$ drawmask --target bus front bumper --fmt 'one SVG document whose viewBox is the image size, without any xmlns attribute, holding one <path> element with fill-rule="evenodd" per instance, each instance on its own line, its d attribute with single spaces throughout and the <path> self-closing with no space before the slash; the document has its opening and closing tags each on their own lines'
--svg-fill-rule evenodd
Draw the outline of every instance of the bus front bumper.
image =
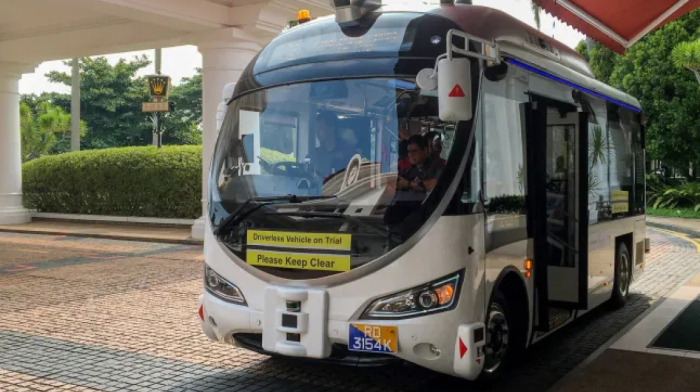
<svg viewBox="0 0 700 392">
<path fill-rule="evenodd" d="M 284 337 L 289 332 L 264 313 L 247 307 L 226 302 L 205 291 L 200 297 L 198 306 L 203 331 L 211 340 L 244 348 L 263 354 L 313 359 L 345 365 L 358 366 L 380 366 L 407 361 L 439 372 L 473 380 L 477 378 L 483 366 L 484 326 L 480 323 L 465 323 L 460 319 L 458 309 L 420 317 L 397 320 L 335 320 L 328 318 L 321 326 L 323 330 L 314 332 L 311 324 L 307 333 L 301 335 L 299 342 L 287 342 Z M 397 353 L 377 353 L 348 351 L 350 323 L 357 323 L 397 327 Z M 270 344 L 269 338 L 282 332 L 282 338 Z M 265 329 L 265 320 L 273 320 L 269 328 Z"/>
</svg>

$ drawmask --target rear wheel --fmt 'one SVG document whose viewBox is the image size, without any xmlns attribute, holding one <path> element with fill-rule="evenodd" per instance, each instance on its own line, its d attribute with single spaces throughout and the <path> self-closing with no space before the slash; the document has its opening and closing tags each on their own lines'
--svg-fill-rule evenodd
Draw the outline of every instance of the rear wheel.
<svg viewBox="0 0 700 392">
<path fill-rule="evenodd" d="M 632 269 L 631 256 L 626 244 L 624 242 L 620 242 L 616 249 L 615 270 L 615 277 L 613 291 L 610 303 L 614 308 L 619 308 L 623 307 L 627 299 L 632 278 Z"/>
</svg>

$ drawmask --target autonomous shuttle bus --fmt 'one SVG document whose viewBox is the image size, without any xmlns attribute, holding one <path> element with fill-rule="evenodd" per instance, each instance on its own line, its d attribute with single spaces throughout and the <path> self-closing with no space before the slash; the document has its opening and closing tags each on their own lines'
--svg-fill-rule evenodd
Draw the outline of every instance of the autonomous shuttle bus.
<svg viewBox="0 0 700 392">
<path fill-rule="evenodd" d="M 390 9 L 373 0 L 334 0 L 335 15 L 305 23 L 282 33 L 258 54 L 243 73 L 228 104 L 211 164 L 205 255 L 205 280 L 199 310 L 203 331 L 211 339 L 272 355 L 307 358 L 369 366 L 400 360 L 471 380 L 500 374 L 516 353 L 601 304 L 624 305 L 632 279 L 643 270 L 645 255 L 645 185 L 644 131 L 639 101 L 594 79 L 586 62 L 576 52 L 498 10 L 470 5 L 446 4 L 420 11 Z"/>
</svg>

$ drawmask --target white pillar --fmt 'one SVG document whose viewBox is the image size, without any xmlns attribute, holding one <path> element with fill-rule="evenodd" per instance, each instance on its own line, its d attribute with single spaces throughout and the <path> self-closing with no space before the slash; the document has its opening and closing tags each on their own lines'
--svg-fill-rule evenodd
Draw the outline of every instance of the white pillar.
<svg viewBox="0 0 700 392">
<path fill-rule="evenodd" d="M 81 117 L 80 112 L 80 84 L 79 61 L 78 57 L 72 60 L 72 71 L 71 104 L 71 139 L 70 141 L 71 151 L 80 151 L 80 121 Z"/>
<path fill-rule="evenodd" d="M 19 224 L 29 222 L 30 218 L 29 212 L 23 207 L 22 200 L 21 145 L 18 83 L 22 73 L 32 72 L 34 68 L 23 64 L 0 62 L 0 224 Z"/>
<path fill-rule="evenodd" d="M 192 238 L 200 240 L 204 238 L 204 227 L 207 214 L 208 184 L 209 167 L 218 133 L 217 124 L 217 111 L 219 104 L 222 100 L 222 93 L 226 85 L 237 81 L 243 71 L 255 55 L 262 48 L 259 44 L 232 38 L 228 40 L 216 40 L 198 43 L 198 49 L 202 55 L 202 113 L 203 143 L 202 200 L 203 216 L 196 221 L 192 228 Z"/>
<path fill-rule="evenodd" d="M 159 127 L 160 118 L 156 117 L 160 114 L 152 113 L 152 118 L 154 122 L 154 129 L 152 133 L 152 145 L 157 147 L 162 144 L 162 140 L 161 136 L 156 131 Z M 162 48 L 155 48 L 155 58 L 154 62 L 155 66 L 155 74 L 159 75 L 161 74 L 162 54 Z"/>
</svg>

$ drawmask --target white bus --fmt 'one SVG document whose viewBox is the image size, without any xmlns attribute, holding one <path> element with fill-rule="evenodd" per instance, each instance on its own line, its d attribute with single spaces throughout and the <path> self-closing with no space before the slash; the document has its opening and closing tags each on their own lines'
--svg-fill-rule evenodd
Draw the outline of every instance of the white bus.
<svg viewBox="0 0 700 392">
<path fill-rule="evenodd" d="M 643 269 L 645 254 L 645 181 L 644 134 L 640 104 L 635 98 L 595 80 L 585 60 L 576 52 L 502 12 L 472 5 L 445 4 L 423 11 L 390 9 L 373 1 L 335 0 L 336 15 L 299 25 L 278 36 L 253 59 L 235 86 L 217 141 L 210 171 L 209 208 L 205 242 L 205 280 L 199 310 L 203 331 L 210 339 L 271 355 L 316 359 L 369 367 L 402 360 L 465 379 L 490 378 L 500 374 L 516 353 L 603 303 L 623 306 L 632 280 Z"/>
</svg>

